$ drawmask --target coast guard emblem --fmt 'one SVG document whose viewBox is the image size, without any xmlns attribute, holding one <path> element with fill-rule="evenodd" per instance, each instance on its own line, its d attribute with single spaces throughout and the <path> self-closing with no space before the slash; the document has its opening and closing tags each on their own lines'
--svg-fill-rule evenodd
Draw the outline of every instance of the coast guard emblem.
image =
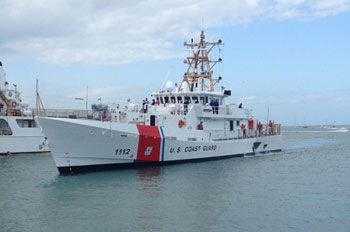
<svg viewBox="0 0 350 232">
<path fill-rule="evenodd" d="M 152 153 L 153 147 L 152 146 L 148 146 L 145 150 L 144 155 L 146 156 L 150 156 Z"/>
</svg>

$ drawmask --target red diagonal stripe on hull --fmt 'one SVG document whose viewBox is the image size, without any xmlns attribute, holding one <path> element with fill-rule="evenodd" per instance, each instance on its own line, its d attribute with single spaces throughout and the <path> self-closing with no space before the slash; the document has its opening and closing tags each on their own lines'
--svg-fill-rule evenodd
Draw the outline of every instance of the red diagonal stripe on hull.
<svg viewBox="0 0 350 232">
<path fill-rule="evenodd" d="M 139 139 L 138 146 L 137 157 L 136 161 L 160 161 L 161 141 L 161 137 L 158 126 L 137 125 L 137 127 L 139 134 Z"/>
</svg>

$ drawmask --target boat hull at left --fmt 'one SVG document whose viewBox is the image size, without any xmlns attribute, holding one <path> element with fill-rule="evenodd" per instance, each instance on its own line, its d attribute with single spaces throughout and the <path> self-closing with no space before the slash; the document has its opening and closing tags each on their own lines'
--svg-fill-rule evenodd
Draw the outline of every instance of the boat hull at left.
<svg viewBox="0 0 350 232">
<path fill-rule="evenodd" d="M 5 154 L 31 153 L 36 153 L 49 152 L 49 148 L 40 128 L 35 126 L 35 122 L 32 117 L 12 116 L 0 116 L 0 154 L 4 155 Z"/>
</svg>

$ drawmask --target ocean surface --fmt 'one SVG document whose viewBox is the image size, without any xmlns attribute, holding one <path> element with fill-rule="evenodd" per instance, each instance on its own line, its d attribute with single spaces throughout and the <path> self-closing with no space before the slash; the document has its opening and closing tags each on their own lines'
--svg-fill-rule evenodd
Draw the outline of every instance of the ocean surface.
<svg viewBox="0 0 350 232">
<path fill-rule="evenodd" d="M 121 170 L 98 172 L 69 176 L 59 175 L 52 158 L 49 154 L 36 154 L 5 156 L 0 157 L 0 231 L 85 231 L 242 231 L 350 231 L 350 137 L 349 126 L 339 126 L 335 128 L 317 126 L 304 128 L 298 127 L 285 127 L 283 133 L 284 137 L 283 152 L 254 157 L 236 158 L 215 161 L 131 170 Z"/>
</svg>

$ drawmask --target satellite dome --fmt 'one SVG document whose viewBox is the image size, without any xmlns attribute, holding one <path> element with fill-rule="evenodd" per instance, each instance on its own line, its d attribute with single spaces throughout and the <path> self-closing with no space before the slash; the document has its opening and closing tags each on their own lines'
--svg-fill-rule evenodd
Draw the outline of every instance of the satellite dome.
<svg viewBox="0 0 350 232">
<path fill-rule="evenodd" d="M 169 92 L 173 90 L 174 88 L 174 83 L 171 81 L 167 81 L 165 85 L 167 91 L 169 91 Z"/>
</svg>

